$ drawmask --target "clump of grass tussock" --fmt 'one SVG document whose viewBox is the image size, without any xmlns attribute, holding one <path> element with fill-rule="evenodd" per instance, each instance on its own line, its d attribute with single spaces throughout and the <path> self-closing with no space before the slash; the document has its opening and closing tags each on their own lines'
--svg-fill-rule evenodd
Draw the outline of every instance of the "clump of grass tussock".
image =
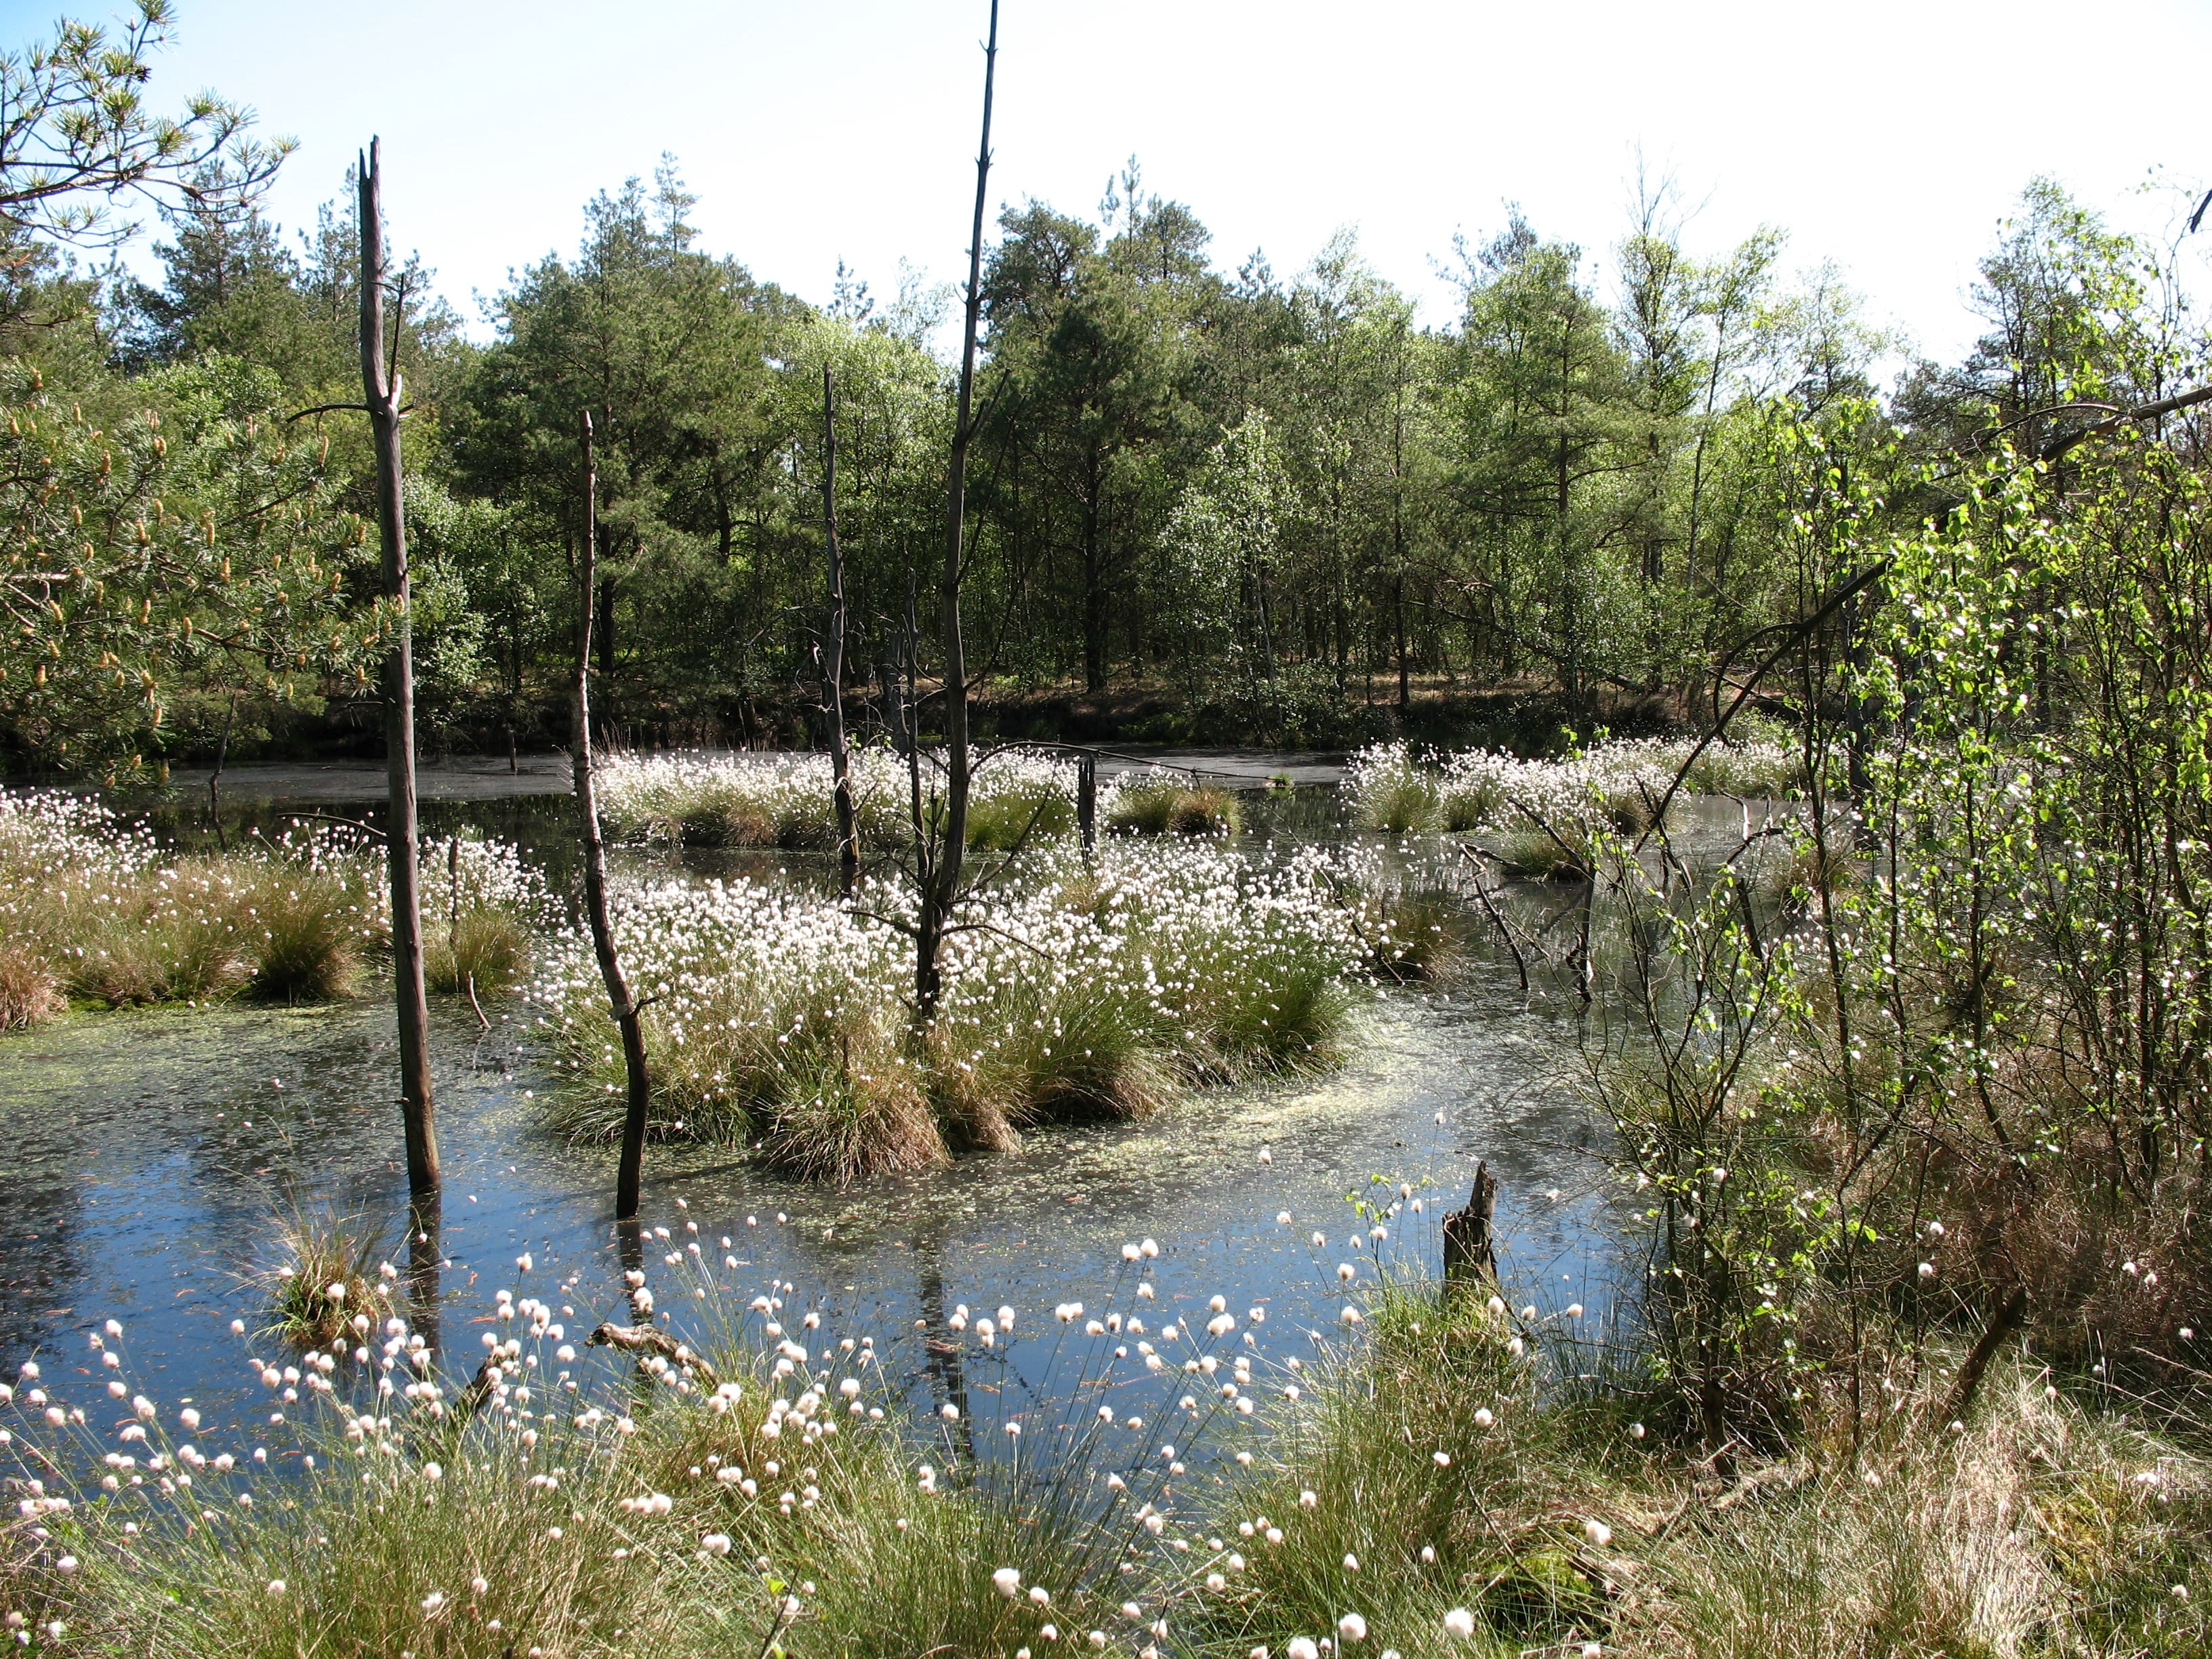
<svg viewBox="0 0 2212 1659">
<path fill-rule="evenodd" d="M 1100 802 L 1100 815 L 1109 832 L 1124 835 L 1200 836 L 1232 835 L 1242 831 L 1243 806 L 1234 792 L 1220 787 L 1198 784 L 1182 775 L 1154 768 L 1121 775 L 1109 782 Z"/>
<path fill-rule="evenodd" d="M 1364 908 L 1367 916 L 1363 930 L 1368 935 L 1371 962 L 1377 974 L 1392 980 L 1433 982 L 1447 980 L 1466 958 L 1480 933 L 1466 899 L 1449 887 L 1396 885 L 1370 892 Z"/>
<path fill-rule="evenodd" d="M 1442 828 L 1455 832 L 1488 829 L 1515 831 L 1526 822 L 1524 805 L 1559 827 L 1603 825 L 1626 834 L 1650 828 L 1654 809 L 1696 747 L 1695 739 L 1633 740 L 1604 742 L 1560 761 L 1528 761 L 1499 750 L 1416 751 L 1403 741 L 1374 745 L 1354 755 L 1346 766 L 1343 787 L 1355 821 L 1364 827 L 1399 834 Z M 1776 797 L 1798 792 L 1802 768 L 1794 751 L 1770 736 L 1708 744 L 1682 779 L 1681 792 Z"/>
<path fill-rule="evenodd" d="M 149 1400 L 118 1457 L 100 1424 L 50 1428 L 29 1392 L 9 1406 L 19 1479 L 39 1525 L 0 1565 L 0 1603 L 45 1645 L 57 1621 L 71 1650 L 105 1655 L 189 1654 L 210 1659 L 385 1659 L 405 1652 L 487 1659 L 532 1651 L 597 1659 L 650 1652 L 705 1656 L 996 1655 L 1109 1627 L 1122 1659 L 1136 1650 L 1108 1601 L 1085 1583 L 1080 1523 L 1031 1477 L 921 1474 L 949 1461 L 906 1424 L 865 1343 L 834 1343 L 763 1294 L 750 1327 L 732 1289 L 707 1264 L 693 1274 L 714 1334 L 667 1358 L 602 1369 L 581 1362 L 559 1310 L 531 1297 L 501 1301 L 479 1382 L 465 1388 L 478 1351 L 437 1354 L 398 1316 L 377 1330 L 406 1386 L 380 1398 L 377 1367 L 291 1368 L 330 1381 L 248 1437 L 268 1449 L 265 1468 L 241 1442 L 213 1457 L 183 1442 L 232 1446 L 227 1430 Z M 793 1374 L 793 1334 L 820 1348 Z M 994 1584 L 1000 1566 L 1019 1575 L 1014 1595 Z"/>
<path fill-rule="evenodd" d="M 273 861 L 263 868 L 246 893 L 247 946 L 254 963 L 247 985 L 256 998 L 294 1003 L 331 1000 L 352 989 L 363 945 L 380 938 L 377 890 L 366 870 L 330 863 L 300 865 Z"/>
<path fill-rule="evenodd" d="M 47 793 L 0 797 L 0 918 L 17 942 L 45 960 L 67 994 L 116 1006 L 171 1000 L 205 1000 L 244 992 L 282 1000 L 318 1000 L 343 994 L 362 952 L 383 943 L 386 924 L 380 861 L 362 837 L 296 830 L 237 854 L 173 860 L 150 836 L 88 799 Z"/>
<path fill-rule="evenodd" d="M 46 963 L 33 952 L 14 945 L 0 945 L 0 1031 L 27 1029 L 46 1022 L 62 1012 L 66 1005 L 58 981 Z"/>
<path fill-rule="evenodd" d="M 743 882 L 656 885 L 619 896 L 615 923 L 633 981 L 645 995 L 654 1089 L 652 1133 L 745 1144 L 772 1162 L 809 1177 L 848 1179 L 941 1161 L 953 1146 L 1007 1147 L 1028 1124 L 1079 1118 L 1142 1116 L 1180 1085 L 1325 1062 L 1362 979 L 1363 947 L 1334 861 L 1319 853 L 1264 865 L 1212 844 L 1109 845 L 1088 869 L 1070 851 L 1038 858 L 1015 885 L 977 896 L 943 948 L 940 1008 L 920 1042 L 911 1027 L 910 894 L 871 885 L 849 910 L 833 898 Z M 573 1082 L 550 1109 L 570 1134 L 613 1134 L 622 1108 L 618 1058 L 595 964 L 580 934 L 565 936 L 532 993 Z"/>
<path fill-rule="evenodd" d="M 2212 1539 L 2212 1474 L 2202 1458 L 2144 1431 L 2124 1415 L 2079 1409 L 2069 1397 L 2049 1398 L 2040 1370 L 2017 1365 L 1993 1374 L 1974 1425 L 1954 1433 L 1921 1415 L 1871 1449 L 1856 1473 L 1840 1458 L 1791 1492 L 1741 1508 L 1726 1526 L 1709 1522 L 1638 1550 L 1666 1587 L 1663 1595 L 1625 1607 L 1615 1636 L 1626 1653 L 1689 1652 L 1721 1659 L 1813 1659 L 1834 1653 L 2148 1655 L 2203 1651 L 2212 1638 L 2203 1552 Z"/>
<path fill-rule="evenodd" d="M 1347 1612 L 1364 1618 L 1370 1646 L 1412 1655 L 1520 1652 L 1532 1646 L 1598 1639 L 1606 1624 L 1607 1559 L 1583 1531 L 1587 1520 L 1621 1516 L 1622 1423 L 1608 1407 L 1558 1397 L 1558 1371 L 1510 1347 L 1522 1328 L 1484 1291 L 1405 1281 L 1387 1283 L 1368 1300 L 1365 1342 L 1329 1349 L 1302 1378 L 1304 1398 L 1245 1477 L 1233 1483 L 1208 1523 L 1223 1534 L 1254 1528 L 1239 1595 L 1200 1604 L 1200 1653 L 1241 1654 L 1261 1644 L 1279 1654 L 1295 1638 L 1333 1636 Z M 1457 1607 L 1476 1613 L 1478 1638 L 1471 1646 L 1447 1635 L 1443 1617 Z"/>
<path fill-rule="evenodd" d="M 2212 1538 L 2212 1464 L 2129 1418 L 2046 1394 L 2045 1372 L 2014 1361 L 1992 1371 L 1971 1424 L 1948 1430 L 1929 1401 L 1911 1400 L 1857 1451 L 1815 1431 L 1802 1449 L 1723 1470 L 1634 1424 L 1635 1384 L 1581 1348 L 1538 1329 L 1526 1358 L 1509 1346 L 1521 1326 L 1479 1290 L 1451 1294 L 1417 1282 L 1389 1285 L 1370 1300 L 1366 1343 L 1334 1349 L 1306 1372 L 1297 1413 L 1214 1508 L 1209 1530 L 1253 1534 L 1237 1591 L 1196 1602 L 1194 1652 L 1227 1656 L 1330 1634 L 1347 1611 L 1364 1619 L 1370 1644 L 1408 1656 L 1505 1655 L 1596 1642 L 1607 1654 L 1710 1659 L 1826 1659 L 1833 1654 L 2144 1656 L 2201 1651 L 2212 1638 L 2203 1554 Z M 1443 1621 L 1456 1607 L 1473 1615 L 1474 1634 L 1462 1641 Z"/>
<path fill-rule="evenodd" d="M 356 1218 L 295 1207 L 279 1222 L 275 1237 L 278 1262 L 254 1277 L 270 1297 L 273 1330 L 289 1341 L 304 1346 L 326 1345 L 344 1336 L 356 1316 L 367 1316 L 374 1324 L 384 1317 L 380 1234 Z"/>
<path fill-rule="evenodd" d="M 1371 746 L 1353 756 L 1346 766 L 1342 791 L 1352 807 L 1354 820 L 1360 827 L 1401 836 L 1439 828 L 1445 823 L 1445 795 L 1439 775 L 1432 767 L 1422 765 L 1408 745 L 1401 742 Z"/>
<path fill-rule="evenodd" d="M 1595 849 L 1581 827 L 1571 822 L 1553 822 L 1549 832 L 1534 824 L 1525 824 L 1503 837 L 1492 854 L 1509 872 L 1529 879 L 1568 882 L 1589 880 L 1595 867 Z"/>
<path fill-rule="evenodd" d="M 529 964 L 532 935 L 526 926 L 513 916 L 494 910 L 476 910 L 442 926 L 435 922 L 427 923 L 424 954 L 427 986 L 433 992 L 459 994 L 473 990 L 481 994 L 504 989 L 525 975 Z"/>
<path fill-rule="evenodd" d="M 616 928 L 634 982 L 656 999 L 645 1015 L 653 1091 L 649 1132 L 653 1137 L 754 1145 L 770 1160 L 811 1177 L 845 1180 L 939 1163 L 949 1154 L 925 1097 L 923 1069 L 908 1050 L 901 996 L 912 969 L 897 933 L 860 919 L 827 898 L 743 881 L 657 884 L 617 896 Z M 589 941 L 573 931 L 559 942 L 532 994 L 575 1082 L 549 1103 L 556 1126 L 576 1139 L 610 1139 L 620 1132 L 624 1108 L 619 1055 Z"/>
<path fill-rule="evenodd" d="M 599 763 L 599 804 L 609 831 L 619 837 L 702 846 L 824 850 L 836 845 L 832 766 L 828 754 L 767 753 L 613 755 Z M 977 849 L 1005 850 L 1024 841 L 1066 837 L 1075 830 L 1075 763 L 1038 751 L 1017 748 L 973 754 L 968 845 Z M 848 768 L 859 833 L 864 847 L 893 848 L 911 837 L 911 786 L 905 758 L 888 749 L 854 750 Z M 925 756 L 924 811 L 942 810 L 936 760 Z"/>
<path fill-rule="evenodd" d="M 427 843 L 422 851 L 425 971 L 429 989 L 449 994 L 488 994 L 506 989 L 527 974 L 534 937 L 557 926 L 562 915 L 540 872 L 524 866 L 510 843 L 464 836 Z"/>
</svg>

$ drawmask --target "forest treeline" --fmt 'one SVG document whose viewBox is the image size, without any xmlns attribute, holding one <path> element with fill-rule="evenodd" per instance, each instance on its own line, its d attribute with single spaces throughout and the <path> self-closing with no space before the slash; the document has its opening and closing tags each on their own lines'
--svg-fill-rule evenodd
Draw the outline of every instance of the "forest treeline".
<svg viewBox="0 0 2212 1659">
<path fill-rule="evenodd" d="M 2200 353 L 2156 258 L 2047 180 L 2032 181 L 1971 285 L 1986 332 L 1962 363 L 1920 362 L 1881 390 L 1875 369 L 1898 355 L 1833 267 L 1790 275 L 1781 232 L 1699 252 L 1671 187 L 1643 183 L 1616 242 L 1595 252 L 1548 236 L 1515 210 L 1494 235 L 1455 245 L 1456 315 L 1430 325 L 1343 233 L 1289 277 L 1256 254 L 1228 270 L 1194 210 L 1149 191 L 1133 161 L 1088 216 L 1029 199 L 1004 207 L 988 250 L 966 604 L 986 730 L 1297 741 L 1444 731 L 1514 693 L 1583 720 L 1696 708 L 1738 642 L 1807 607 L 1779 454 L 1811 428 L 1901 526 L 1929 512 L 1929 465 L 1997 435 L 2029 448 L 2082 417 L 2067 405 L 2153 400 L 2185 382 Z M 609 725 L 635 740 L 814 740 L 823 619 L 822 370 L 833 372 L 854 707 L 903 659 L 910 592 L 930 592 L 941 547 L 952 386 L 939 343 L 951 296 L 908 273 L 889 296 L 842 272 L 830 303 L 817 307 L 704 244 L 674 161 L 586 202 L 580 246 L 518 267 L 472 334 L 416 259 L 397 283 L 422 721 L 434 744 L 539 743 L 562 729 L 579 526 L 576 410 L 597 422 L 602 504 L 595 646 Z M 84 229 L 0 211 L 0 390 L 9 410 L 12 639 L 0 649 L 0 737 L 12 767 L 89 766 L 267 744 L 374 743 L 368 665 L 386 619 L 375 607 L 368 426 L 360 413 L 356 243 L 351 181 L 304 231 L 272 222 L 261 196 L 280 150 L 211 155 L 157 206 L 151 280 L 83 255 Z M 167 530 L 210 567 L 188 599 L 126 568 Z M 920 678 L 931 678 L 931 605 L 915 631 Z M 55 547 L 81 561 L 41 588 Z M 410 204 L 387 204 L 402 246 Z"/>
</svg>

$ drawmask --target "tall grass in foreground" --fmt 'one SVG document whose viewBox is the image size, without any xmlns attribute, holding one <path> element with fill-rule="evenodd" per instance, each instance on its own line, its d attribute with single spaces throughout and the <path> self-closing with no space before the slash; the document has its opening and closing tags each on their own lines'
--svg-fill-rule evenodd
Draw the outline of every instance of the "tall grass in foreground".
<svg viewBox="0 0 2212 1659">
<path fill-rule="evenodd" d="M 115 1007 L 169 1001 L 198 1002 L 240 995 L 281 1002 L 327 1001 L 353 989 L 365 957 L 386 947 L 389 931 L 381 850 L 350 830 L 295 829 L 230 854 L 174 857 L 146 832 L 87 798 L 43 793 L 0 796 L 0 924 L 8 939 L 0 963 L 0 1029 L 37 1023 L 74 998 Z M 505 844 L 466 840 L 425 845 L 427 943 L 434 987 L 458 990 L 470 974 L 487 991 L 517 976 L 526 956 L 528 927 L 550 926 L 555 912 L 542 884 Z"/>
<path fill-rule="evenodd" d="M 1087 864 L 1066 852 L 1032 862 L 1013 885 L 979 898 L 945 949 L 945 988 L 938 1017 L 918 1044 L 903 1001 L 911 975 L 911 946 L 896 926 L 911 898 L 896 888 L 866 887 L 853 905 L 750 882 L 652 885 L 621 897 L 615 924 L 635 980 L 654 999 L 647 1016 L 655 1081 L 653 1133 L 752 1144 L 769 1161 L 810 1176 L 838 1178 L 937 1162 L 955 1147 L 1009 1146 L 1023 1125 L 1085 1115 L 1141 1116 L 1175 1086 L 1326 1061 L 1364 975 L 1368 947 L 1336 859 L 1315 852 L 1267 865 L 1212 845 L 1119 843 Z M 534 990 L 542 1020 L 578 1081 L 553 1106 L 570 1133 L 611 1134 L 619 1119 L 619 1097 L 610 1091 L 612 1042 L 582 940 L 568 937 Z"/>
<path fill-rule="evenodd" d="M 137 1392 L 117 1323 L 89 1334 L 88 1376 L 64 1357 L 27 1364 L 1 1398 L 17 1519 L 0 1571 L 0 1616 L 38 1650 L 261 1659 L 651 1654 L 959 1659 L 1068 1654 L 1348 1656 L 1694 1655 L 1763 1659 L 2017 1654 L 2149 1656 L 2201 1650 L 2212 1486 L 2204 1461 L 2093 1395 L 2085 1406 L 2008 1358 L 1970 1425 L 1941 1425 L 1913 1381 L 1883 1437 L 1719 1474 L 1641 1425 L 1638 1358 L 1580 1334 L 1580 1308 L 1513 1310 L 1501 1293 L 1395 1277 L 1381 1241 L 1332 1272 L 1326 1233 L 1312 1235 L 1318 1273 L 1352 1275 L 1340 1334 L 1327 1340 L 1158 1276 L 1150 1240 L 1101 1265 L 1090 1307 L 957 1309 L 930 1333 L 944 1372 L 978 1384 L 908 1407 L 894 1393 L 904 1358 L 867 1332 L 836 1330 L 774 1278 L 748 1298 L 735 1256 L 690 1223 L 653 1229 L 630 1297 L 663 1351 L 603 1368 L 580 1356 L 574 1310 L 501 1290 L 477 1348 L 438 1353 L 410 1327 L 389 1263 L 335 1339 L 296 1358 L 246 1360 L 270 1409 L 233 1425 Z M 1069 1386 L 1045 1400 L 999 1384 L 1019 1344 Z M 1407 1186 L 1361 1212 L 1384 1232 L 1415 1224 L 1425 1200 Z"/>
</svg>

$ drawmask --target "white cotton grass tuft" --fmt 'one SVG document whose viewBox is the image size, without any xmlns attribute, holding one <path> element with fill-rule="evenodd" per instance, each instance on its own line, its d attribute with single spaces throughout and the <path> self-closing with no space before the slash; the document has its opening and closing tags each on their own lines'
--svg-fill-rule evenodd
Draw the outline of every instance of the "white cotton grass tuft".
<svg viewBox="0 0 2212 1659">
<path fill-rule="evenodd" d="M 995 1570 L 992 1575 L 993 1584 L 999 1594 L 1009 1600 L 1016 1598 L 1021 1590 L 1020 1574 L 1017 1569 L 1007 1565 Z"/>
<path fill-rule="evenodd" d="M 1367 1624 L 1363 1616 L 1354 1612 L 1346 1613 L 1339 1619 L 1337 1626 L 1340 1636 L 1346 1644 L 1363 1642 L 1367 1637 Z"/>
<path fill-rule="evenodd" d="M 1465 1607 L 1455 1607 L 1443 1615 L 1442 1624 L 1448 1635 L 1462 1641 L 1472 1639 L 1474 1633 L 1476 1623 L 1474 1614 Z"/>
</svg>

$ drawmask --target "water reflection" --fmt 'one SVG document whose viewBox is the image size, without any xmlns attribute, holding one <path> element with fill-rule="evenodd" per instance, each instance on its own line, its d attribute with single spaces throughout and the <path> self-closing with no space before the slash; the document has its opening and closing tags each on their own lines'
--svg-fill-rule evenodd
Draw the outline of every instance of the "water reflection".
<svg viewBox="0 0 2212 1659">
<path fill-rule="evenodd" d="M 683 1247 L 687 1221 L 726 1243 L 745 1292 L 788 1280 L 790 1315 L 818 1308 L 829 1333 L 872 1334 L 920 1407 L 956 1407 L 954 1454 L 971 1455 L 979 1418 L 1067 1409 L 1079 1382 L 1048 1327 L 1057 1303 L 1133 1310 L 1121 1244 L 1157 1238 L 1158 1319 L 1194 1316 L 1212 1294 L 1269 1310 L 1261 1352 L 1299 1352 L 1338 1312 L 1335 1264 L 1368 1248 L 1349 1200 L 1411 1182 L 1423 1207 L 1401 1215 L 1390 1248 L 1437 1265 L 1442 1215 L 1463 1202 L 1479 1158 L 1503 1181 L 1497 1216 L 1502 1265 L 1531 1301 L 1605 1307 L 1614 1273 L 1599 1124 L 1581 1097 L 1586 1012 L 1556 979 L 1524 996 L 1502 954 L 1449 992 L 1392 992 L 1360 1014 L 1340 1070 L 1191 1097 L 1145 1122 L 1036 1131 L 1019 1152 L 841 1190 L 801 1187 L 754 1169 L 726 1148 L 652 1148 L 641 1230 L 612 1224 L 613 1151 L 565 1146 L 542 1129 L 538 1103 L 555 1083 L 526 1041 L 519 1004 L 487 1004 L 488 1034 L 463 1002 L 434 1008 L 434 1059 L 448 1178 L 442 1197 L 410 1207 L 401 1153 L 392 1013 L 379 1000 L 300 1011 L 250 1006 L 88 1016 L 0 1043 L 0 1109 L 11 1130 L 0 1200 L 0 1364 L 70 1343 L 111 1315 L 126 1322 L 136 1367 L 210 1412 L 252 1391 L 229 1320 L 268 1321 L 251 1275 L 270 1265 L 278 1215 L 295 1201 L 387 1221 L 411 1323 L 461 1371 L 497 1287 L 549 1301 L 578 1334 L 605 1317 L 627 1322 L 623 1277 Z M 543 795 L 425 805 L 427 830 L 475 826 L 514 837 L 561 883 L 573 853 L 565 799 Z M 1332 788 L 1248 793 L 1249 839 L 1306 841 L 1345 834 Z M 1381 846 L 1388 864 L 1410 882 L 1464 884 L 1467 860 L 1431 837 Z M 1532 932 L 1578 927 L 1579 890 L 1520 883 L 1510 901 Z M 695 872 L 807 874 L 828 861 L 796 854 L 701 854 L 683 860 Z M 962 1303 L 976 1315 L 1014 1305 L 1023 1339 L 985 1354 L 949 1324 Z M 285 803 L 246 803 L 237 819 L 276 832 Z"/>
</svg>

